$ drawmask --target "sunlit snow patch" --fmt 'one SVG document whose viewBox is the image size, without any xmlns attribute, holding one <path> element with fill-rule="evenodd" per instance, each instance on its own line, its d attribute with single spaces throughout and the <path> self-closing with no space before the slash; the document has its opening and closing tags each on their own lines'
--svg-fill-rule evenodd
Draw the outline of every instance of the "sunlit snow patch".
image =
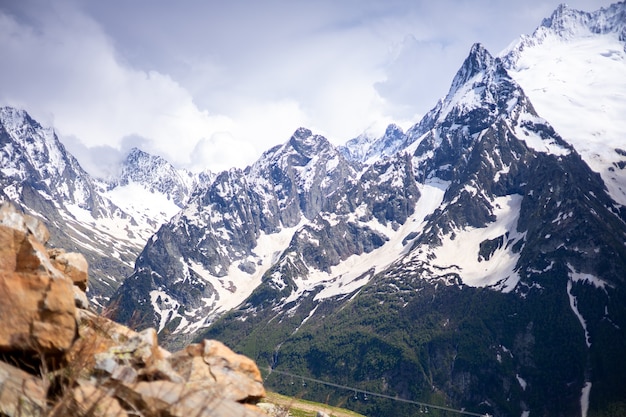
<svg viewBox="0 0 626 417">
<path fill-rule="evenodd" d="M 476 287 L 493 287 L 503 292 L 509 292 L 513 290 L 521 278 L 515 268 L 520 254 L 513 252 L 511 246 L 524 237 L 525 233 L 516 232 L 522 198 L 521 194 L 494 198 L 493 204 L 493 214 L 497 217 L 495 221 L 482 228 L 469 227 L 464 229 L 456 230 L 454 234 L 443 236 L 441 246 L 436 246 L 424 251 L 418 255 L 419 259 L 434 266 L 439 270 L 446 273 L 457 273 L 465 285 Z M 489 259 L 481 259 L 479 255 L 481 242 L 497 239 L 502 236 L 504 240 L 503 244 L 492 253 Z"/>
<path fill-rule="evenodd" d="M 589 405 L 589 398 L 592 385 L 592 383 L 587 381 L 582 389 L 580 402 L 581 404 L 581 417 L 587 417 Z"/>
<path fill-rule="evenodd" d="M 224 312 L 230 311 L 242 303 L 260 284 L 264 274 L 276 260 L 278 254 L 283 252 L 288 245 L 293 235 L 304 223 L 304 221 L 295 227 L 285 228 L 276 234 L 268 234 L 262 233 L 257 240 L 257 245 L 254 250 L 255 256 L 246 259 L 233 262 L 230 266 L 227 275 L 220 277 L 214 276 L 199 263 L 192 261 L 188 261 L 189 268 L 195 272 L 199 277 L 210 284 L 216 293 L 212 297 L 203 299 L 204 307 L 191 311 L 185 311 L 184 319 L 174 332 L 181 332 L 186 333 L 193 332 L 210 324 L 213 318 Z M 256 269 L 251 274 L 239 268 L 239 263 L 246 260 L 254 263 Z"/>
<path fill-rule="evenodd" d="M 626 50 L 617 33 L 576 37 L 565 40 L 554 34 L 549 34 L 536 45 L 522 49 L 513 67 L 508 69 L 509 74 L 521 85 L 539 115 L 548 120 L 558 133 L 577 150 L 592 169 L 601 174 L 611 196 L 620 204 L 626 205 L 626 170 L 618 168 L 626 158 L 615 149 L 625 149 L 626 124 Z"/>
<path fill-rule="evenodd" d="M 542 153 L 546 153 L 558 156 L 568 155 L 570 150 L 558 144 L 554 139 L 541 137 L 539 133 L 529 130 L 524 127 L 527 121 L 534 124 L 543 124 L 547 121 L 527 113 L 525 113 L 520 116 L 519 123 L 514 129 L 515 134 L 519 139 L 524 141 L 528 147 Z"/>
</svg>

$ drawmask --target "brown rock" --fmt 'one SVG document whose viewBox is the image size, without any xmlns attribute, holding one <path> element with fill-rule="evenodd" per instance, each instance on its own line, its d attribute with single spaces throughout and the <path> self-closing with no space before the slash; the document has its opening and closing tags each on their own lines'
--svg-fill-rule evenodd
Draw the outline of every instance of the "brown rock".
<svg viewBox="0 0 626 417">
<path fill-rule="evenodd" d="M 15 271 L 17 263 L 17 249 L 20 245 L 20 239 L 23 235 L 23 233 L 12 228 L 4 226 L 0 222 L 0 271 Z"/>
<path fill-rule="evenodd" d="M 32 234 L 24 235 L 17 253 L 15 272 L 43 272 L 53 277 L 66 279 L 60 271 L 53 266 L 44 247 Z"/>
<path fill-rule="evenodd" d="M 79 380 L 77 386 L 69 392 L 69 395 L 62 399 L 50 413 L 50 417 L 63 417 L 68 416 L 83 417 L 127 417 L 128 413 L 121 407 L 117 399 L 113 398 L 108 392 L 94 385 L 87 381 Z"/>
<path fill-rule="evenodd" d="M 142 380 L 146 380 L 150 381 L 155 380 L 163 380 L 183 384 L 187 381 L 179 373 L 174 370 L 169 361 L 163 359 L 154 362 L 149 366 L 139 371 L 139 378 Z"/>
<path fill-rule="evenodd" d="M 69 348 L 75 337 L 76 324 L 72 285 L 68 280 L 53 278 L 43 273 L 20 273 L 0 271 L 0 324 L 0 350 L 8 351 L 21 350 L 45 354 L 61 352 Z"/>
<path fill-rule="evenodd" d="M 85 310 L 89 309 L 89 301 L 85 292 L 75 285 L 73 287 L 74 303 L 77 310 L 77 315 L 76 319 L 79 320 L 78 310 Z"/>
<path fill-rule="evenodd" d="M 78 325 L 78 338 L 65 355 L 66 361 L 72 369 L 69 369 L 69 373 L 74 377 L 82 376 L 87 377 L 92 373 L 95 365 L 95 356 L 99 353 L 105 352 L 110 348 L 119 342 L 112 339 L 112 335 L 118 334 L 111 330 L 120 327 L 126 327 L 115 323 L 90 311 L 87 310 L 77 309 Z"/>
<path fill-rule="evenodd" d="M 48 253 L 52 262 L 53 266 L 62 272 L 78 287 L 83 291 L 87 291 L 88 275 L 88 264 L 85 258 L 82 254 L 71 252 L 68 253 L 60 249 L 51 249 Z"/>
<path fill-rule="evenodd" d="M 14 229 L 25 233 L 29 233 L 35 236 L 38 241 L 45 245 L 48 241 L 50 237 L 49 231 L 43 223 L 33 216 L 24 214 L 17 210 L 14 205 L 4 202 L 6 203 L 0 203 L 0 225 Z"/>
<path fill-rule="evenodd" d="M 119 396 L 126 402 L 134 404 L 137 409 L 147 410 L 146 414 L 165 415 L 176 417 L 230 417 L 234 416 L 241 417 L 262 417 L 267 415 L 257 409 L 251 409 L 239 403 L 224 398 L 219 391 L 203 389 L 196 389 L 188 385 L 175 383 L 167 381 L 150 381 L 148 382 L 140 382 L 125 389 L 116 391 Z"/>
<path fill-rule="evenodd" d="M 221 342 L 214 340 L 205 340 L 200 343 L 203 347 L 203 357 L 206 363 L 212 368 L 223 368 L 236 371 L 245 375 L 252 380 L 258 382 L 262 382 L 262 376 L 255 362 L 251 359 L 243 355 L 234 352 Z"/>
<path fill-rule="evenodd" d="M 23 371 L 4 362 L 0 362 L 0 416 L 17 417 L 42 416 L 46 403 L 46 393 L 42 381 Z"/>
<path fill-rule="evenodd" d="M 78 364 L 77 369 L 83 375 L 93 372 L 96 362 L 99 362 L 99 369 L 110 375 L 115 371 L 118 376 L 122 369 L 116 371 L 117 367 L 134 366 L 143 372 L 148 373 L 154 370 L 151 366 L 167 357 L 171 354 L 157 345 L 156 332 L 152 330 L 147 330 L 141 333 L 136 332 L 125 326 L 86 310 L 78 309 L 77 314 L 79 325 L 78 332 L 79 336 L 66 355 L 66 361 L 71 364 Z M 126 378 L 127 372 L 122 378 Z"/>
<path fill-rule="evenodd" d="M 8 203 L 2 203 L 0 206 L 0 225 L 7 227 L 26 233 L 28 230 L 24 219 L 24 215 L 17 210 L 12 204 Z"/>
<path fill-rule="evenodd" d="M 185 349 L 173 355 L 170 360 L 174 369 L 186 379 L 191 386 L 209 388 L 218 392 L 225 398 L 241 402 L 254 402 L 265 396 L 265 392 L 261 375 L 256 363 L 247 357 L 236 353 L 219 341 L 211 340 L 204 340 L 200 343 L 190 345 Z"/>
<path fill-rule="evenodd" d="M 207 381 L 214 382 L 215 380 L 214 376 L 212 375 L 209 367 L 201 356 L 190 356 L 184 350 L 182 352 L 175 354 L 170 358 L 170 362 L 175 371 L 185 380 L 189 382 Z"/>
<path fill-rule="evenodd" d="M 53 266 L 43 245 L 29 229 L 33 229 L 37 234 L 47 238 L 34 218 L 26 218 L 10 205 L 1 205 L 0 210 L 0 301 L 0 324 L 0 350 L 7 351 L 22 350 L 44 354 L 57 353 L 68 349 L 74 339 L 76 326 L 74 299 L 71 281 Z"/>
<path fill-rule="evenodd" d="M 129 373 L 123 370 L 127 367 L 134 367 L 141 370 L 137 373 L 147 379 L 171 379 L 177 381 L 183 381 L 181 377 L 164 360 L 163 350 L 158 345 L 156 330 L 153 328 L 148 328 L 141 332 L 132 334 L 124 343 L 116 344 L 112 346 L 107 350 L 95 355 L 96 364 L 94 368 L 116 379 L 120 379 L 116 376 L 123 372 L 125 373 L 124 380 Z"/>
<path fill-rule="evenodd" d="M 172 417 L 207 416 L 215 417 L 238 416 L 249 417 L 266 415 L 249 403 L 254 403 L 265 394 L 259 369 L 251 359 L 235 353 L 220 342 L 205 340 L 173 355 L 159 347 L 156 330 L 152 328 L 137 332 L 87 310 L 86 292 L 88 279 L 88 264 L 82 255 L 57 249 L 47 250 L 43 247 L 49 236 L 47 229 L 36 218 L 24 215 L 10 205 L 0 205 L 0 334 L 0 351 L 9 356 L 16 353 L 18 358 L 29 352 L 51 357 L 63 352 L 62 360 L 48 362 L 62 365 L 63 381 L 73 381 L 60 391 L 65 393 L 47 416 L 64 416 L 125 417 L 132 411 L 140 414 Z M 39 379 L 0 361 L 0 415 L 9 417 L 46 414 L 46 377 Z"/>
<path fill-rule="evenodd" d="M 28 231 L 33 234 L 36 239 L 44 245 L 49 241 L 50 235 L 49 231 L 45 225 L 38 219 L 32 216 L 28 215 L 24 215 L 24 223 Z"/>
</svg>

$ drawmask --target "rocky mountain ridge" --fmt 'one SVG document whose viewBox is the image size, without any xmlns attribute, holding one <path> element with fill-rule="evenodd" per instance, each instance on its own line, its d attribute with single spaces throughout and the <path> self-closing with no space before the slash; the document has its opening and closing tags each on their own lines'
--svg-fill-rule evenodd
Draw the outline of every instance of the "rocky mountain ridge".
<svg viewBox="0 0 626 417">
<path fill-rule="evenodd" d="M 623 305 L 626 270 L 624 243 L 626 233 L 624 155 L 619 143 L 626 133 L 620 111 L 624 68 L 623 20 L 625 1 L 587 14 L 562 6 L 531 36 L 496 57 L 476 43 L 454 78 L 450 90 L 420 122 L 404 132 L 392 124 L 381 138 L 362 136 L 339 148 L 303 127 L 245 170 L 231 169 L 197 183 L 182 210 L 150 237 L 137 259 L 134 270 L 111 298 L 115 317 L 129 324 L 156 328 L 163 343 L 177 349 L 192 339 L 220 338 L 267 366 L 388 395 L 445 403 L 495 415 L 601 415 L 625 408 L 626 389 L 623 383 L 626 315 Z M 122 188 L 147 178 L 147 189 L 172 189 L 171 204 L 190 187 L 186 175 L 159 168 L 163 162 L 134 150 L 135 165 Z M 35 195 L 38 204 L 48 180 L 29 181 L 4 170 L 6 178 L 21 178 L 2 185 L 6 196 Z M 354 405 L 367 415 L 414 415 L 417 411 L 394 404 L 371 401 Z M 339 393 L 311 387 L 310 396 L 339 403 L 349 400 Z M 284 392 L 295 389 L 275 374 L 268 382 Z M 139 160 L 149 161 L 156 171 L 144 170 Z M 114 202 L 113 194 L 93 194 Z M 606 82 L 598 85 L 600 68 Z"/>
<path fill-rule="evenodd" d="M 406 398 L 449 402 L 496 415 L 524 414 L 575 415 L 618 405 L 625 392 L 618 376 L 626 367 L 619 353 L 625 346 L 625 312 L 616 300 L 624 299 L 625 219 L 623 208 L 597 172 L 592 171 L 577 149 L 535 109 L 525 89 L 509 74 L 506 58 L 493 56 L 477 43 L 455 76 L 448 94 L 416 125 L 404 132 L 392 129 L 380 141 L 365 139 L 333 152 L 327 141 L 301 128 L 284 144 L 269 151 L 249 170 L 224 172 L 211 186 L 192 197 L 193 204 L 157 233 L 145 250 L 134 275 L 123 284 L 115 297 L 121 319 L 130 320 L 129 312 L 143 311 L 143 325 L 156 325 L 170 344 L 198 335 L 223 338 L 267 366 L 303 373 Z M 409 415 L 412 411 L 374 402 L 362 406 L 361 412 Z M 333 394 L 320 389 L 311 394 L 320 398 Z M 276 379 L 270 382 L 288 391 L 286 382 Z M 400 152 L 382 153 L 384 143 Z M 238 306 L 227 313 L 219 305 Z M 340 168 L 342 177 L 331 175 Z"/>
<path fill-rule="evenodd" d="M 41 126 L 24 111 L 4 106 L 0 111 L 0 157 L 2 161 L 0 172 L 0 200 L 13 202 L 46 223 L 51 232 L 51 243 L 84 252 L 92 266 L 92 283 L 89 296 L 96 304 L 103 306 L 124 277 L 130 275 L 135 260 L 145 243 L 161 224 L 170 219 L 183 205 L 197 182 L 210 181 L 212 173 L 208 172 L 196 176 L 176 169 L 161 158 L 149 155 L 136 149 L 131 151 L 123 165 L 120 177 L 108 180 L 95 179 L 85 172 L 75 158 L 67 152 L 52 129 Z"/>
<path fill-rule="evenodd" d="M 346 385 L 360 380 L 363 388 L 377 390 L 382 379 L 390 391 L 405 398 L 460 399 L 474 409 L 497 415 L 521 414 L 536 411 L 552 415 L 586 413 L 596 388 L 596 405 L 624 397 L 617 373 L 603 371 L 610 362 L 613 369 L 625 369 L 618 352 L 624 345 L 624 311 L 614 301 L 624 298 L 625 220 L 622 209 L 611 199 L 600 176 L 589 169 L 575 150 L 536 111 L 520 86 L 508 75 L 500 59 L 492 57 L 481 45 L 475 45 L 454 79 L 449 93 L 419 124 L 409 130 L 405 159 L 419 191 L 408 205 L 409 218 L 422 200 L 429 209 L 405 229 L 407 217 L 398 222 L 405 236 L 387 265 L 382 260 L 364 275 L 336 275 L 346 291 L 329 291 L 328 284 L 299 278 L 325 261 L 331 243 L 310 232 L 306 245 L 294 239 L 275 267 L 266 274 L 263 283 L 242 306 L 217 321 L 205 334 L 230 340 L 253 357 L 274 367 L 313 372 L 316 377 L 344 375 Z M 346 342 L 373 362 L 367 371 L 344 355 Z M 370 406 L 361 412 L 390 412 L 390 405 Z M 365 257 L 349 262 L 350 268 L 372 266 Z M 571 354 L 556 361 L 553 356 L 569 348 Z M 556 306 L 546 320 L 545 302 Z M 466 317 L 465 308 L 481 311 Z M 505 352 L 511 352 L 509 360 L 501 359 Z M 560 401 L 550 402 L 557 391 Z M 319 241 L 320 250 L 309 249 Z M 282 390 L 289 387 L 275 379 Z M 481 381 L 503 381 L 492 385 Z M 455 310 L 449 305 L 465 305 Z M 556 320 L 555 314 L 569 319 Z"/>
</svg>

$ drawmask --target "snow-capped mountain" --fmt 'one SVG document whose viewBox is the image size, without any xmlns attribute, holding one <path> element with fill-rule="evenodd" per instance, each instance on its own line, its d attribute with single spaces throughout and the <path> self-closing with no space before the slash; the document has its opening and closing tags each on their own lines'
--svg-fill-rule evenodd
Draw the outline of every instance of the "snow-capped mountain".
<svg viewBox="0 0 626 417">
<path fill-rule="evenodd" d="M 607 111 L 608 123 L 601 131 L 585 119 L 596 111 L 597 99 L 579 103 L 592 113 L 570 112 L 577 130 L 558 121 L 567 114 L 549 85 L 533 94 L 533 82 L 549 79 L 551 70 L 566 85 L 573 81 L 532 54 L 547 54 L 550 44 L 568 60 L 589 60 L 596 74 L 613 65 L 599 58 L 617 59 L 616 69 L 622 65 L 624 2 L 598 12 L 585 14 L 561 6 L 535 33 L 497 58 L 476 43 L 453 80 L 449 93 L 417 124 L 405 132 L 391 126 L 380 140 L 363 135 L 339 149 L 305 129 L 299 129 L 285 144 L 269 150 L 249 169 L 225 171 L 203 189 L 197 188 L 185 209 L 153 235 L 139 258 L 134 274 L 122 284 L 114 297 L 120 319 L 156 326 L 170 344 L 192 337 L 217 337 L 234 345 L 262 364 L 386 395 L 444 403 L 494 415 L 587 415 L 621 407 L 626 391 L 622 376 L 626 371 L 626 307 L 626 213 L 620 191 L 625 152 L 616 143 L 622 117 Z M 415 415 L 417 411 L 400 405 L 372 401 L 354 405 L 368 415 Z M 311 394 L 326 401 L 346 401 L 341 392 L 316 388 Z M 273 373 L 268 382 L 286 392 L 296 388 Z M 587 152 L 594 133 L 609 151 Z M 621 70 L 605 72 L 614 87 L 622 82 Z M 587 47 L 597 41 L 612 46 L 601 53 Z M 574 82 L 566 92 L 593 91 Z M 553 108 L 545 109 L 533 99 L 543 95 Z"/>
<path fill-rule="evenodd" d="M 101 305 L 109 301 L 120 321 L 157 327 L 161 338 L 170 345 L 201 337 L 218 337 L 269 367 L 386 395 L 458 407 L 494 415 L 606 415 L 625 412 L 626 336 L 626 148 L 626 1 L 589 14 L 561 6 L 530 36 L 524 36 L 496 57 L 476 43 L 454 78 L 449 91 L 420 122 L 405 132 L 391 124 L 380 138 L 364 134 L 340 147 L 302 127 L 283 144 L 267 151 L 249 168 L 193 175 L 135 148 L 129 154 L 118 178 L 106 181 L 89 177 L 58 140 L 52 129 L 41 126 L 21 110 L 0 108 L 0 199 L 13 201 L 45 221 L 52 234 L 51 244 L 84 252 L 90 263 L 90 298 Z M 354 402 L 350 393 L 311 387 L 308 395 L 332 404 L 347 401 L 367 415 L 417 415 L 416 407 L 377 400 Z M 275 372 L 266 382 L 286 393 L 302 394 Z"/>
<path fill-rule="evenodd" d="M 132 148 L 128 154 L 125 162 L 122 167 L 122 171 L 118 180 L 112 182 L 112 188 L 123 186 L 133 183 L 138 184 L 149 191 L 162 193 L 177 206 L 182 207 L 191 193 L 197 177 L 189 171 L 177 169 L 160 156 L 151 155 L 136 148 Z"/>
<path fill-rule="evenodd" d="M 524 36 L 504 51 L 501 56 L 509 73 L 522 87 L 539 113 L 551 122 L 555 129 L 572 144 L 590 167 L 601 175 L 613 199 L 622 205 L 626 205 L 626 120 L 623 116 L 626 112 L 626 2 L 621 2 L 591 13 L 575 10 L 562 5 L 529 36 Z"/>
<path fill-rule="evenodd" d="M 91 178 L 59 141 L 52 128 L 43 127 L 22 110 L 3 106 L 0 110 L 0 199 L 12 201 L 30 213 L 44 220 L 51 233 L 50 245 L 73 249 L 85 254 L 90 264 L 90 278 L 89 297 L 98 305 L 104 304 L 123 278 L 131 274 L 135 260 L 145 243 L 161 224 L 167 221 L 180 210 L 190 192 L 194 179 L 187 173 L 178 171 L 161 159 L 133 149 L 122 167 L 122 176 L 110 182 Z"/>
<path fill-rule="evenodd" d="M 120 176 L 101 183 L 101 194 L 130 215 L 139 224 L 144 225 L 140 238 L 143 245 L 160 226 L 168 221 L 184 207 L 195 186 L 212 180 L 213 174 L 209 171 L 196 174 L 176 168 L 160 156 L 152 155 L 133 147 L 122 164 Z"/>
<path fill-rule="evenodd" d="M 383 136 L 378 138 L 366 133 L 348 141 L 337 149 L 349 160 L 357 162 L 370 163 L 382 158 L 392 156 L 405 147 L 406 137 L 401 128 L 395 124 L 391 124 L 387 128 Z"/>
<path fill-rule="evenodd" d="M 128 320 L 135 311 L 148 312 L 148 320 L 156 319 L 155 325 L 161 331 L 167 326 L 170 331 L 188 333 L 208 324 L 214 318 L 241 303 L 261 282 L 261 277 L 275 261 L 275 257 L 284 250 L 298 228 L 314 219 L 326 204 L 326 197 L 344 188 L 356 174 L 355 170 L 327 140 L 306 129 L 298 129 L 286 144 L 269 150 L 253 165 L 244 171 L 237 169 L 222 172 L 207 187 L 198 187 L 191 197 L 187 206 L 151 239 L 138 259 L 134 273 L 117 292 L 118 318 Z"/>
</svg>

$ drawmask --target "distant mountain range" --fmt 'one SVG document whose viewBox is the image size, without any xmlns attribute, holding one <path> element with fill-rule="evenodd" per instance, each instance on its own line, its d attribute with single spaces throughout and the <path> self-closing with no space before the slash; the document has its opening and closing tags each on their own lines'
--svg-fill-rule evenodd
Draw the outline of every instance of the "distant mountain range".
<svg viewBox="0 0 626 417">
<path fill-rule="evenodd" d="M 626 407 L 626 172 L 626 2 L 588 13 L 561 6 L 529 36 L 524 36 L 496 58 L 476 43 L 454 78 L 449 91 L 419 123 L 405 131 L 391 124 L 381 138 L 362 135 L 338 147 L 307 129 L 299 128 L 288 141 L 265 152 L 252 166 L 218 173 L 189 174 L 137 149 L 130 152 L 119 179 L 91 179 L 61 145 L 52 130 L 43 128 L 21 110 L 0 109 L 0 197 L 18 202 L 25 210 L 48 221 L 55 243 L 84 252 L 92 265 L 92 300 L 109 308 L 118 320 L 141 327 L 155 326 L 165 344 L 174 347 L 195 338 L 216 337 L 255 359 L 259 365 L 374 392 L 500 416 L 619 415 Z M 416 406 L 384 400 L 354 401 L 351 393 L 310 385 L 305 395 L 332 403 L 346 402 L 366 415 L 418 415 Z M 302 389 L 275 372 L 265 382 L 280 391 L 297 396 Z"/>
<path fill-rule="evenodd" d="M 124 278 L 132 273 L 134 262 L 146 242 L 161 224 L 169 220 L 185 203 L 195 183 L 212 175 L 208 172 L 198 175 L 176 169 L 163 159 L 135 149 L 131 150 L 123 165 L 120 177 L 106 180 L 93 178 L 82 169 L 76 159 L 66 151 L 51 128 L 43 127 L 22 110 L 5 107 L 0 109 L 0 200 L 12 200 L 26 211 L 44 220 L 51 230 L 51 245 L 84 252 L 90 264 L 91 283 L 89 290 L 90 300 L 103 307 Z"/>
</svg>

